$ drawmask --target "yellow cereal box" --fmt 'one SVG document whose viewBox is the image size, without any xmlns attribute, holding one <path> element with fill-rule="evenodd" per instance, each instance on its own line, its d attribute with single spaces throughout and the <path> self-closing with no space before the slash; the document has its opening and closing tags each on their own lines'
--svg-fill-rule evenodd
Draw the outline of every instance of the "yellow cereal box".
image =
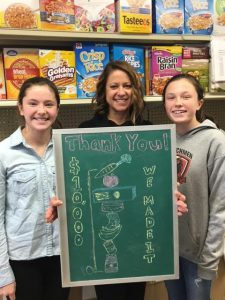
<svg viewBox="0 0 225 300">
<path fill-rule="evenodd" d="M 6 1 L 1 1 L 0 12 L 0 27 L 7 27 L 21 29 L 32 29 L 39 28 L 40 26 L 40 20 L 39 1 L 35 0 L 21 0 L 17 1 L 13 0 L 8 0 Z"/>
<path fill-rule="evenodd" d="M 6 95 L 5 82 L 4 70 L 3 63 L 3 57 L 1 52 L 0 54 L 0 100 L 5 99 L 6 99 Z"/>
<path fill-rule="evenodd" d="M 18 94 L 21 86 L 25 80 L 32 77 L 39 76 L 39 68 L 38 49 L 16 48 L 3 48 L 3 52 L 5 71 L 5 75 L 7 95 L 7 99 L 17 99 Z"/>
<path fill-rule="evenodd" d="M 118 27 L 118 31 L 122 32 L 143 33 L 152 33 L 152 1 L 150 0 L 116 0 L 116 9 L 118 17 L 117 25 Z"/>
<path fill-rule="evenodd" d="M 74 30 L 75 26 L 75 15 L 74 0 L 41 0 L 39 1 L 40 5 L 40 13 L 41 25 L 41 29 L 50 30 Z"/>
<path fill-rule="evenodd" d="M 52 50 L 40 49 L 39 54 L 40 72 L 41 76 L 45 77 L 51 80 L 57 87 L 60 94 L 60 99 L 73 99 L 77 97 L 76 88 L 75 65 L 75 55 L 74 51 L 58 50 Z"/>
</svg>

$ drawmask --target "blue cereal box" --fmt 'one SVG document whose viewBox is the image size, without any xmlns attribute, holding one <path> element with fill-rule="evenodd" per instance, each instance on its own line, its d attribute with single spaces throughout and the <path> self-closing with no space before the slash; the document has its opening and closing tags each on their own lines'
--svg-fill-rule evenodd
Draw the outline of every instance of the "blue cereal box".
<svg viewBox="0 0 225 300">
<path fill-rule="evenodd" d="M 212 33 L 213 27 L 213 1 L 211 0 L 185 0 L 185 27 L 184 32 L 188 34 L 192 34 L 209 35 Z"/>
<path fill-rule="evenodd" d="M 74 48 L 75 52 L 76 66 L 76 71 L 77 93 L 77 98 L 92 98 L 95 94 L 97 81 L 99 76 L 102 72 L 104 68 L 109 61 L 109 48 L 107 44 L 102 44 L 90 43 L 76 43 Z"/>
<path fill-rule="evenodd" d="M 152 3 L 154 3 L 153 8 L 153 30 L 155 33 L 162 34 L 183 34 L 184 30 L 184 0 L 156 0 Z"/>
<path fill-rule="evenodd" d="M 128 62 L 129 64 L 133 66 L 136 71 L 139 75 L 142 82 L 144 88 L 145 82 L 145 58 L 144 47 L 140 46 L 126 45 L 118 45 L 114 44 L 113 46 L 112 44 L 111 51 L 112 55 L 111 56 L 113 60 L 119 60 Z"/>
</svg>

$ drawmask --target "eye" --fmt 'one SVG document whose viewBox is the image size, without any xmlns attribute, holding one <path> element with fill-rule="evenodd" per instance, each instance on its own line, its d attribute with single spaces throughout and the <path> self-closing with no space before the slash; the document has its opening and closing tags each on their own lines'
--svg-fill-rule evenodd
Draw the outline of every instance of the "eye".
<svg viewBox="0 0 225 300">
<path fill-rule="evenodd" d="M 110 85 L 110 88 L 113 89 L 117 89 L 119 87 L 116 85 Z"/>
<path fill-rule="evenodd" d="M 55 105 L 55 103 L 53 102 L 48 102 L 44 105 L 47 107 L 54 107 Z"/>
<path fill-rule="evenodd" d="M 37 105 L 37 103 L 33 101 L 30 101 L 28 104 L 28 105 L 33 107 Z"/>
<path fill-rule="evenodd" d="M 126 84 L 125 83 L 124 88 L 129 89 L 133 88 L 132 87 L 132 85 L 130 84 Z"/>
</svg>

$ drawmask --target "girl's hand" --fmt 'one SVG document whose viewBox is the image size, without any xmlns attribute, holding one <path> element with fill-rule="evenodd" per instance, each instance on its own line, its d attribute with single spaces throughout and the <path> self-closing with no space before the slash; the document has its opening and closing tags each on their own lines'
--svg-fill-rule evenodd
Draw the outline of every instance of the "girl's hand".
<svg viewBox="0 0 225 300">
<path fill-rule="evenodd" d="M 176 197 L 177 211 L 178 216 L 182 216 L 183 214 L 188 212 L 187 204 L 185 203 L 186 199 L 185 195 L 184 195 L 178 191 L 176 191 L 175 194 Z"/>
<path fill-rule="evenodd" d="M 14 282 L 12 283 L 7 285 L 0 288 L 0 296 L 4 297 L 8 297 L 10 300 L 14 300 L 17 298 L 15 297 L 16 283 Z"/>
<path fill-rule="evenodd" d="M 63 202 L 59 199 L 56 197 L 52 197 L 54 198 L 51 198 L 50 202 L 50 206 L 47 210 L 45 214 L 45 217 L 46 223 L 51 223 L 55 220 L 57 219 L 58 215 L 57 211 L 57 207 L 62 205 Z"/>
</svg>

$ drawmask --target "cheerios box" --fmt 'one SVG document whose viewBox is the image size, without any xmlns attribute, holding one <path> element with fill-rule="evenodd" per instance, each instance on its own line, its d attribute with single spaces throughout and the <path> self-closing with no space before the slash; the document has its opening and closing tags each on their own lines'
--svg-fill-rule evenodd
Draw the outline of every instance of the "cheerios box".
<svg viewBox="0 0 225 300">
<path fill-rule="evenodd" d="M 114 0 L 75 0 L 75 31 L 88 32 L 115 32 L 115 5 Z"/>
<path fill-rule="evenodd" d="M 75 62 L 75 55 L 74 51 L 57 50 L 39 49 L 39 55 L 40 75 L 49 79 L 56 85 L 60 95 L 60 99 L 72 99 L 76 98 L 76 85 Z"/>
<path fill-rule="evenodd" d="M 153 32 L 159 34 L 182 34 L 184 30 L 184 0 L 154 0 L 153 3 Z"/>
<path fill-rule="evenodd" d="M 225 35 L 225 0 L 214 0 L 214 12 L 213 17 L 214 15 L 213 21 L 214 19 L 213 30 L 213 34 L 216 35 Z"/>
<path fill-rule="evenodd" d="M 189 34 L 211 35 L 213 28 L 213 1 L 211 0 L 185 0 L 185 24 L 184 33 Z"/>
<path fill-rule="evenodd" d="M 152 83 L 152 91 L 153 95 L 161 95 L 163 91 L 165 85 L 169 79 L 173 76 L 182 72 L 182 46 L 152 46 L 152 51 L 151 56 L 152 60 L 151 64 L 152 68 L 151 73 L 152 79 L 151 77 Z"/>
<path fill-rule="evenodd" d="M 6 87 L 7 95 L 7 99 L 17 99 L 18 94 L 21 87 L 24 81 L 30 78 L 40 75 L 39 64 L 38 49 L 26 48 L 4 48 L 3 51 L 5 74 Z"/>
<path fill-rule="evenodd" d="M 6 99 L 6 95 L 5 80 L 4 70 L 3 63 L 3 56 L 1 52 L 0 54 L 0 100 L 5 99 Z"/>
<path fill-rule="evenodd" d="M 145 83 L 145 68 L 144 47 L 140 46 L 128 45 L 122 44 L 116 45 L 118 44 L 113 44 L 110 49 L 111 55 L 112 60 L 119 60 L 128 62 L 136 71 L 138 75 L 139 75 L 142 82 L 144 89 Z"/>
<path fill-rule="evenodd" d="M 21 0 L 17 1 L 13 0 L 9 0 L 5 1 L 1 1 L 0 10 L 0 27 L 4 27 L 20 29 L 35 29 L 40 27 L 40 18 L 39 1 L 35 0 Z"/>
<path fill-rule="evenodd" d="M 108 44 L 89 43 L 88 42 L 84 43 L 76 43 L 74 47 L 75 54 L 76 68 L 77 98 L 92 98 L 95 94 L 96 88 L 96 84 L 99 76 L 102 72 L 104 68 L 109 61 L 109 48 Z"/>
<path fill-rule="evenodd" d="M 133 33 L 152 33 L 152 0 L 116 0 L 117 26 L 117 28 L 119 32 Z"/>
<path fill-rule="evenodd" d="M 48 30 L 58 30 L 69 31 L 74 30 L 75 26 L 75 13 L 74 0 L 59 0 L 61 1 L 53 0 L 39 0 L 40 6 L 40 11 L 41 29 Z"/>
</svg>

